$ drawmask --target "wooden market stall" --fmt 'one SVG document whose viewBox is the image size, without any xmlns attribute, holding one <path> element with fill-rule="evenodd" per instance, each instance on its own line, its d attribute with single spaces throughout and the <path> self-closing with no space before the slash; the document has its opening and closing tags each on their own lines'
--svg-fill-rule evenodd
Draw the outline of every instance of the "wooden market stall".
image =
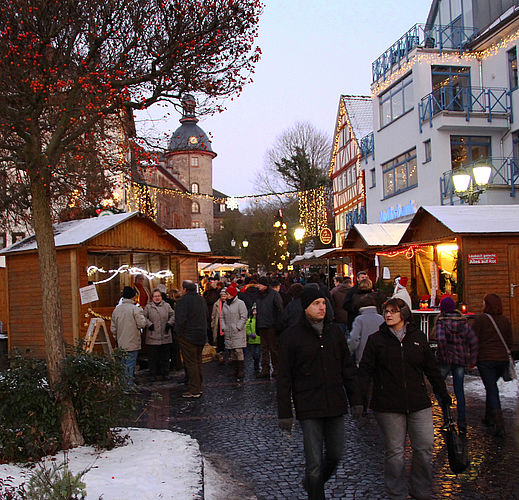
<svg viewBox="0 0 519 500">
<path fill-rule="evenodd" d="M 109 330 L 109 319 L 124 286 L 133 285 L 135 275 L 141 273 L 145 275 L 145 285 L 150 291 L 162 282 L 169 288 L 179 288 L 183 279 L 197 280 L 199 254 L 190 252 L 182 242 L 167 232 L 150 219 L 135 212 L 64 222 L 54 226 L 59 272 L 59 280 L 65 341 L 71 344 L 84 337 L 91 318 L 97 316 L 105 318 Z M 33 235 L 0 252 L 6 259 L 6 279 L 4 285 L 6 290 L 8 307 L 7 327 L 9 339 L 9 349 L 15 348 L 25 352 L 28 348 L 33 356 L 43 357 L 44 351 L 41 290 L 36 240 Z M 93 282 L 98 299 L 88 303 L 81 304 L 80 290 Z"/>
<path fill-rule="evenodd" d="M 436 304 L 441 295 L 446 293 L 456 295 L 459 302 L 464 302 L 469 312 L 481 313 L 483 298 L 488 293 L 499 294 L 503 302 L 504 314 L 510 318 L 514 334 L 514 350 L 519 350 L 519 205 L 463 205 L 461 206 L 446 206 L 420 207 L 399 242 L 399 249 L 412 248 L 422 263 L 416 283 L 418 294 L 432 294 L 436 296 Z"/>
</svg>

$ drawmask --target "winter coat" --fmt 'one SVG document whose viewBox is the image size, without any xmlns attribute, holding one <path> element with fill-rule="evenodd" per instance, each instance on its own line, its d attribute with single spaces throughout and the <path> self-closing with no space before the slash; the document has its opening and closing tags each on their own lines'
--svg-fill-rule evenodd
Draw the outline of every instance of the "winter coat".
<svg viewBox="0 0 519 500">
<path fill-rule="evenodd" d="M 278 418 L 290 418 L 292 414 L 292 398 L 294 402 L 297 420 L 340 416 L 348 411 L 348 401 L 351 406 L 362 404 L 357 379 L 357 371 L 348 349 L 344 335 L 336 324 L 325 322 L 321 336 L 312 326 L 304 314 L 299 323 L 285 330 L 280 337 L 277 389 Z"/>
<path fill-rule="evenodd" d="M 369 336 L 364 351 L 359 368 L 359 378 L 362 389 L 366 393 L 369 386 L 370 379 L 373 379 L 373 394 L 370 407 L 377 412 L 412 413 L 430 407 L 431 403 L 424 377 L 426 375 L 432 386 L 435 394 L 439 395 L 446 404 L 450 404 L 451 399 L 447 391 L 446 386 L 435 359 L 424 334 L 412 323 L 406 323 L 406 333 L 401 343 L 384 322 L 378 332 Z"/>
<path fill-rule="evenodd" d="M 348 346 L 356 364 L 359 365 L 368 337 L 372 334 L 378 332 L 381 324 L 384 323 L 384 319 L 381 315 L 377 313 L 377 308 L 374 306 L 360 307 L 359 314 L 353 322 L 352 328 L 348 342 Z"/>
<path fill-rule="evenodd" d="M 248 318 L 247 309 L 245 303 L 241 300 L 235 297 L 230 304 L 226 301 L 223 307 L 221 316 L 222 328 L 225 333 L 225 348 L 228 349 L 246 348 L 246 336 L 245 325 Z"/>
<path fill-rule="evenodd" d="M 169 304 L 164 301 L 162 301 L 158 304 L 152 301 L 147 303 L 144 309 L 144 314 L 147 318 L 145 343 L 148 345 L 160 345 L 172 343 L 172 336 L 171 331 L 173 328 L 175 321 L 175 313 Z M 153 330 L 148 329 L 153 324 Z"/>
<path fill-rule="evenodd" d="M 348 324 L 348 313 L 343 307 L 344 302 L 347 294 L 351 287 L 350 285 L 340 284 L 332 289 L 330 293 L 332 300 L 333 307 L 335 316 L 335 321 L 341 323 Z"/>
<path fill-rule="evenodd" d="M 282 302 L 279 293 L 269 287 L 265 292 L 258 294 L 256 302 L 257 306 L 257 329 L 260 330 L 264 328 L 272 328 L 279 329 L 282 310 Z"/>
<path fill-rule="evenodd" d="M 214 303 L 211 316 L 211 327 L 213 340 L 215 343 L 217 339 L 220 332 L 221 327 L 220 329 L 221 314 L 223 307 L 224 302 L 220 300 Z"/>
<path fill-rule="evenodd" d="M 476 364 L 478 353 L 478 341 L 476 336 L 467 319 L 455 310 L 454 312 L 444 313 L 437 318 L 436 323 L 436 335 L 438 347 L 436 357 L 439 365 L 457 365 L 465 367 L 473 366 Z"/>
<path fill-rule="evenodd" d="M 257 334 L 256 325 L 256 316 L 252 315 L 254 316 L 249 316 L 245 327 L 246 331 L 247 343 L 250 344 L 261 344 L 261 337 Z"/>
<path fill-rule="evenodd" d="M 473 322 L 472 327 L 478 339 L 478 361 L 504 361 L 508 360 L 508 356 L 496 330 L 491 321 L 486 314 L 481 314 L 476 317 Z M 493 315 L 493 318 L 499 328 L 504 339 L 507 344 L 509 349 L 512 343 L 512 330 L 510 322 L 507 317 L 502 315 Z"/>
<path fill-rule="evenodd" d="M 294 297 L 288 304 L 285 309 L 283 309 L 281 318 L 280 327 L 281 332 L 290 327 L 294 326 L 298 324 L 302 316 L 303 310 L 301 302 L 300 297 Z"/>
<path fill-rule="evenodd" d="M 203 297 L 206 302 L 207 306 L 207 313 L 208 323 L 211 319 L 211 316 L 214 304 L 220 299 L 220 291 L 216 288 L 209 288 L 203 293 Z"/>
<path fill-rule="evenodd" d="M 205 300 L 195 291 L 189 291 L 178 300 L 175 311 L 175 331 L 178 337 L 182 338 L 193 345 L 204 346 L 207 340 L 207 308 Z"/>
<path fill-rule="evenodd" d="M 247 308 L 249 314 L 251 314 L 252 308 L 254 304 L 258 302 L 258 297 L 260 293 L 258 287 L 254 284 L 249 284 L 242 288 L 242 290 L 238 292 L 238 298 L 244 302 Z"/>
<path fill-rule="evenodd" d="M 120 303 L 114 310 L 112 314 L 111 324 L 110 328 L 118 347 L 127 351 L 135 351 L 141 349 L 141 336 L 140 329 L 146 327 L 146 320 L 142 308 L 136 304 L 132 299 L 123 299 Z"/>
</svg>

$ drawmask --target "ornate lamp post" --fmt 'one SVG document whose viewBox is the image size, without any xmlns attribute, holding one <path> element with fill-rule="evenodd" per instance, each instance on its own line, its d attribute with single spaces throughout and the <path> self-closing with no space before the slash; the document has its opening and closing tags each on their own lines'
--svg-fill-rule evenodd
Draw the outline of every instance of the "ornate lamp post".
<svg viewBox="0 0 519 500">
<path fill-rule="evenodd" d="M 477 163 L 467 168 L 459 168 L 454 171 L 452 177 L 456 194 L 470 205 L 477 204 L 480 194 L 484 192 L 489 181 L 492 170 L 492 167 L 486 163 Z"/>
</svg>

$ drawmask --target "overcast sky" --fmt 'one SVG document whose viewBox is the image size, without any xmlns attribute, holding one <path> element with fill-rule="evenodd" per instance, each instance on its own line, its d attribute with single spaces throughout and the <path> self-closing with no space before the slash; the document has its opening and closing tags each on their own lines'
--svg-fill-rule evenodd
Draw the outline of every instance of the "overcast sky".
<svg viewBox="0 0 519 500">
<path fill-rule="evenodd" d="M 264 0 L 265 8 L 260 20 L 258 44 L 263 54 L 256 70 L 253 83 L 249 84 L 239 98 L 225 103 L 227 111 L 213 116 L 202 118 L 198 124 L 212 137 L 212 148 L 218 155 L 213 161 L 213 187 L 231 196 L 255 194 L 253 184 L 256 172 L 264 167 L 265 153 L 279 134 L 299 121 L 308 121 L 332 138 L 340 94 L 370 95 L 371 63 L 416 23 L 425 23 L 432 0 Z M 167 119 L 154 122 L 156 129 L 170 136 L 179 125 L 177 112 L 172 108 Z"/>
</svg>

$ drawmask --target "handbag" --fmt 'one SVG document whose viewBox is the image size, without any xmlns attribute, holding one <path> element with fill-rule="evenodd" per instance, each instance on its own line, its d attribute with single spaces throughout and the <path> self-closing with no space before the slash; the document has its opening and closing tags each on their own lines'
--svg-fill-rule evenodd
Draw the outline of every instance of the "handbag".
<svg viewBox="0 0 519 500">
<path fill-rule="evenodd" d="M 444 434 L 446 442 L 448 454 L 449 466 L 453 473 L 458 474 L 466 470 L 470 462 L 466 442 L 466 437 L 463 438 L 459 435 L 449 409 L 448 407 L 444 409 L 444 415 L 446 419 L 446 423 L 442 428 L 442 433 Z"/>
<path fill-rule="evenodd" d="M 492 323 L 497 332 L 500 339 L 504 346 L 508 356 L 508 365 L 505 371 L 502 376 L 504 381 L 511 381 L 517 379 L 517 374 L 515 369 L 514 360 L 510 351 L 493 317 L 489 314 L 485 313 L 488 317 Z"/>
</svg>

